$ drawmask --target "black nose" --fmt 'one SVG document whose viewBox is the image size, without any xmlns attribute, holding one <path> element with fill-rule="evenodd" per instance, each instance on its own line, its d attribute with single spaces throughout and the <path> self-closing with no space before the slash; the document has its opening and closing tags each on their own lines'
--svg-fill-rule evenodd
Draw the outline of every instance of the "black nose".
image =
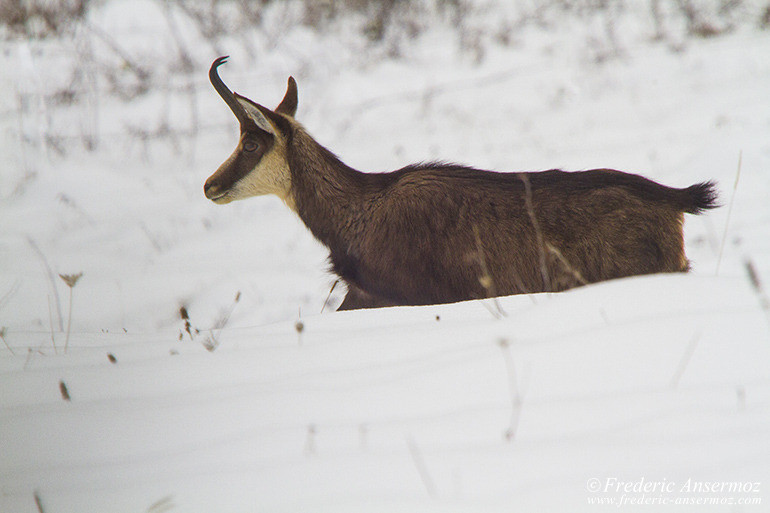
<svg viewBox="0 0 770 513">
<path fill-rule="evenodd" d="M 221 186 L 214 180 L 207 180 L 204 186 L 204 193 L 207 198 L 210 199 L 216 198 L 217 196 L 221 195 Z"/>
</svg>

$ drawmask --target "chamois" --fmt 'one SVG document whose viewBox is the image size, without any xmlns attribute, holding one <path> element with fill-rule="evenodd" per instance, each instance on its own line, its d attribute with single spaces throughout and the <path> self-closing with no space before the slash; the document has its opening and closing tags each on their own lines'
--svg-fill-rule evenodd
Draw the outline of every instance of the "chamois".
<svg viewBox="0 0 770 513">
<path fill-rule="evenodd" d="M 270 193 L 278 195 L 301 218 L 313 235 L 329 249 L 332 269 L 347 285 L 348 292 L 338 310 L 401 305 L 425 305 L 505 295 L 566 290 L 579 285 L 628 276 L 664 272 L 685 272 L 690 268 L 684 252 L 683 213 L 697 214 L 717 206 L 716 185 L 710 181 L 679 189 L 665 186 L 638 175 L 607 169 L 568 172 L 552 170 L 537 172 L 503 173 L 438 162 L 412 165 L 391 172 L 363 173 L 348 166 L 312 138 L 294 118 L 298 102 L 297 83 L 290 76 L 284 98 L 274 111 L 230 91 L 216 70 L 228 57 L 214 60 L 209 72 L 211 83 L 240 122 L 240 140 L 235 151 L 204 184 L 205 196 L 217 204 Z"/>
</svg>

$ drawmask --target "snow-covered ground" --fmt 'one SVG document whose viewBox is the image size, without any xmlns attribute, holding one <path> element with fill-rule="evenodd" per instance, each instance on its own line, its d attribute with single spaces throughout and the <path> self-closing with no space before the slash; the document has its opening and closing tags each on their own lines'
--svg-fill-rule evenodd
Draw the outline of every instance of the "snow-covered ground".
<svg viewBox="0 0 770 513">
<path fill-rule="evenodd" d="M 102 30 L 55 41 L 3 41 L 0 103 L 0 512 L 323 511 L 598 511 L 621 502 L 624 511 L 702 511 L 704 499 L 712 511 L 767 511 L 770 495 L 770 50 L 768 33 L 748 24 L 720 37 L 651 39 L 652 26 L 636 15 L 618 19 L 612 45 L 597 19 L 511 26 L 508 40 L 473 32 L 480 26 L 506 27 L 502 20 L 482 10 L 466 20 L 470 43 L 445 24 L 429 25 L 418 38 L 386 51 L 340 29 L 323 34 L 285 22 L 286 11 L 273 9 L 264 30 L 208 45 L 182 16 L 163 18 L 161 3 L 111 1 L 91 13 L 88 22 Z M 325 312 L 320 313 L 333 280 L 326 272 L 326 253 L 294 215 L 276 198 L 260 198 L 219 207 L 204 199 L 201 185 L 236 145 L 236 120 L 206 82 L 208 64 L 222 52 L 233 56 L 220 73 L 234 90 L 272 107 L 281 99 L 289 73 L 299 80 L 299 119 L 316 138 L 357 169 L 381 171 L 436 157 L 503 171 L 608 167 L 633 171 L 676 187 L 712 178 L 719 182 L 724 208 L 685 220 L 685 238 L 694 271 L 686 276 L 648 276 L 595 285 L 561 294 L 511 297 L 493 301 L 333 314 L 344 292 L 336 289 Z M 132 70 L 119 66 L 111 83 L 103 69 L 116 54 L 104 41 L 112 41 L 153 72 L 152 91 L 126 101 Z M 195 64 L 190 74 L 177 66 L 179 41 L 185 41 Z M 75 83 L 80 101 L 70 104 L 53 94 Z M 84 274 L 71 290 L 57 274 Z M 703 483 L 734 485 L 716 492 L 694 488 Z M 76 56 L 92 56 L 94 65 L 73 68 Z M 179 313 L 183 306 L 189 315 L 189 333 Z"/>
</svg>

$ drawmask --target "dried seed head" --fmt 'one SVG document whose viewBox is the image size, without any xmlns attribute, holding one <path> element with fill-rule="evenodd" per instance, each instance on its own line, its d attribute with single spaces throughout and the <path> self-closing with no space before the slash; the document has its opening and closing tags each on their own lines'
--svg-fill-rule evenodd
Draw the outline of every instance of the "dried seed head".
<svg viewBox="0 0 770 513">
<path fill-rule="evenodd" d="M 66 275 L 64 274 L 59 274 L 60 278 L 66 283 L 68 287 L 73 288 L 81 277 L 82 277 L 83 273 L 81 272 L 77 274 Z"/>
</svg>

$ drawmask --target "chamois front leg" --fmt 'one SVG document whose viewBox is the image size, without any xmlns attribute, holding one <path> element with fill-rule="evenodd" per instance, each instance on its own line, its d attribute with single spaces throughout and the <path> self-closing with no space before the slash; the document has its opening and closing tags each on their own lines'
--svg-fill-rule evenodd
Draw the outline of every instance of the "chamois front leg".
<svg viewBox="0 0 770 513">
<path fill-rule="evenodd" d="M 347 283 L 348 292 L 340 306 L 338 307 L 337 311 L 385 307 L 398 305 L 388 300 L 371 295 L 354 285 Z"/>
</svg>

